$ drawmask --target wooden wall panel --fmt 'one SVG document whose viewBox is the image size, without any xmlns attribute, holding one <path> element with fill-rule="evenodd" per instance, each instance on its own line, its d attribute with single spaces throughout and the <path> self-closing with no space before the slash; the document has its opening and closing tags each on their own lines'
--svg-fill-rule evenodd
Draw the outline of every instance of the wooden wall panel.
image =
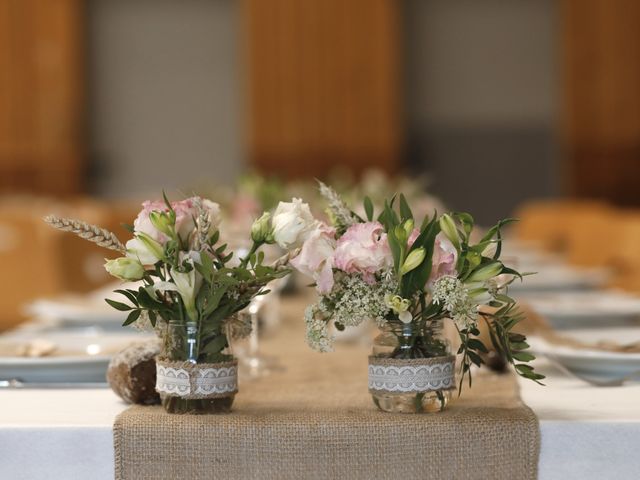
<svg viewBox="0 0 640 480">
<path fill-rule="evenodd" d="M 564 90 L 566 102 L 564 128 L 566 152 L 569 160 L 568 177 L 569 189 L 574 195 L 605 198 L 624 205 L 640 205 L 640 190 L 637 185 L 640 180 L 640 3 L 636 0 L 564 0 L 562 4 Z"/>
<path fill-rule="evenodd" d="M 28 192 L 58 194 L 76 193 L 82 189 L 82 169 L 83 135 L 82 128 L 83 96 L 83 0 L 0 0 L 0 192 Z"/>
<path fill-rule="evenodd" d="M 399 2 L 392 0 L 245 0 L 243 7 L 246 57 L 249 155 L 252 163 L 262 170 L 293 176 L 320 176 L 334 165 L 348 166 L 357 171 L 371 164 L 393 171 L 399 161 L 402 135 L 400 101 Z"/>
</svg>

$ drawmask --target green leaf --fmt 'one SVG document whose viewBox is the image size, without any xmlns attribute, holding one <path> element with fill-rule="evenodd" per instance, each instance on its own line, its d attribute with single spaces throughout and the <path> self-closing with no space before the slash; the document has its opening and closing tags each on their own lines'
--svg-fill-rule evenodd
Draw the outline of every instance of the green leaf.
<svg viewBox="0 0 640 480">
<path fill-rule="evenodd" d="M 507 295 L 503 294 L 496 294 L 495 297 L 495 299 L 501 302 L 506 303 L 515 303 L 515 300 Z"/>
<path fill-rule="evenodd" d="M 141 314 L 141 310 L 134 310 L 130 312 L 125 321 L 125 322 L 121 325 L 126 326 L 134 322 L 139 318 Z"/>
<path fill-rule="evenodd" d="M 516 364 L 518 365 L 514 365 L 517 371 L 524 374 L 524 373 L 528 373 L 533 372 L 533 367 L 529 366 L 531 365 L 521 364 Z"/>
<path fill-rule="evenodd" d="M 461 223 L 461 224 L 465 233 L 467 238 L 468 238 L 474 226 L 474 220 L 472 216 L 468 213 L 464 212 L 457 212 L 452 215 Z"/>
<path fill-rule="evenodd" d="M 504 266 L 503 267 L 501 273 L 504 274 L 508 274 L 513 275 L 523 280 L 523 275 L 521 274 L 517 271 L 508 267 Z"/>
<path fill-rule="evenodd" d="M 525 352 L 513 352 L 512 355 L 516 360 L 524 362 L 529 362 L 533 360 L 535 360 L 535 356 L 529 353 Z"/>
<path fill-rule="evenodd" d="M 137 306 L 138 304 L 137 298 L 136 298 L 134 290 L 126 290 L 118 289 L 113 292 L 123 295 L 128 299 L 135 305 Z"/>
<path fill-rule="evenodd" d="M 162 194 L 165 204 L 169 210 L 170 212 L 174 212 L 173 208 L 170 202 L 167 197 L 166 192 L 163 190 Z"/>
<path fill-rule="evenodd" d="M 379 220 L 384 226 L 387 232 L 391 231 L 399 222 L 397 215 L 392 209 L 388 202 L 386 200 L 384 208 Z"/>
<path fill-rule="evenodd" d="M 105 299 L 106 302 L 112 307 L 117 310 L 122 311 L 128 311 L 133 309 L 134 308 L 130 306 L 123 303 L 119 302 L 109 299 Z"/>
<path fill-rule="evenodd" d="M 374 213 L 374 207 L 371 199 L 367 196 L 365 196 L 364 201 L 364 207 L 367 219 L 369 222 L 372 221 Z"/>
<path fill-rule="evenodd" d="M 478 354 L 471 350 L 467 350 L 467 354 L 470 359 L 475 365 L 480 366 L 484 363 L 482 359 Z"/>
<path fill-rule="evenodd" d="M 227 340 L 224 335 L 220 335 L 215 337 L 211 340 L 207 342 L 204 346 L 200 348 L 200 353 L 213 354 L 220 353 L 227 345 Z"/>
<path fill-rule="evenodd" d="M 144 288 L 146 287 L 140 287 L 138 291 L 138 301 L 140 306 L 150 309 L 158 309 L 164 307 L 164 306 L 161 302 L 157 300 L 149 293 L 148 288 L 151 287 Z"/>
<path fill-rule="evenodd" d="M 404 221 L 408 219 L 413 219 L 413 214 L 408 204 L 404 195 L 405 194 L 400 194 L 399 199 L 399 205 L 401 217 L 401 221 Z"/>
<path fill-rule="evenodd" d="M 472 338 L 470 338 L 467 342 L 468 346 L 473 349 L 476 350 L 480 351 L 484 353 L 488 353 L 488 349 L 486 347 L 483 343 L 483 342 L 478 339 Z"/>
<path fill-rule="evenodd" d="M 413 293 L 417 291 L 422 290 L 428 279 L 431 272 L 435 238 L 438 233 L 440 228 L 437 220 L 437 216 L 434 216 L 417 238 L 409 251 L 412 251 L 420 247 L 425 248 L 425 258 L 421 264 L 402 278 L 401 285 L 401 296 L 404 298 L 410 298 Z"/>
<path fill-rule="evenodd" d="M 387 236 L 388 243 L 393 257 L 394 263 L 394 268 L 396 272 L 399 271 L 401 258 L 402 254 L 402 248 L 397 238 L 393 229 L 388 231 Z"/>
</svg>

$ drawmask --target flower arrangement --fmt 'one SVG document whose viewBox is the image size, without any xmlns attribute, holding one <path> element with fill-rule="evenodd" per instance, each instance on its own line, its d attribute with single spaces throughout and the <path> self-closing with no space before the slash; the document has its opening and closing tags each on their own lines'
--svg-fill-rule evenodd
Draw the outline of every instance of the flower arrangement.
<svg viewBox="0 0 640 480">
<path fill-rule="evenodd" d="M 121 253 L 121 257 L 106 262 L 105 267 L 110 274 L 121 280 L 141 283 L 135 288 L 124 288 L 115 291 L 123 296 L 123 301 L 105 300 L 115 309 L 129 313 L 123 325 L 150 323 L 163 337 L 165 347 L 158 368 L 158 389 L 168 410 L 180 412 L 191 411 L 228 410 L 237 389 L 235 376 L 237 372 L 236 364 L 229 350 L 229 336 L 247 336 L 252 327 L 237 313 L 248 305 L 255 296 L 264 294 L 267 283 L 288 274 L 287 256 L 271 265 L 265 265 L 261 247 L 273 240 L 260 233 L 260 221 L 252 231 L 252 244 L 246 256 L 237 259 L 220 240 L 220 213 L 218 203 L 196 197 L 170 203 L 165 196 L 163 201 L 146 201 L 130 229 L 133 236 L 124 246 L 113 233 L 81 221 L 50 216 L 44 220 L 55 228 L 75 233 L 83 238 Z M 197 382 L 189 381 L 184 385 L 175 380 L 182 374 L 188 377 L 201 376 Z M 215 377 L 228 376 L 227 383 L 206 376 L 212 373 Z M 210 371 L 193 369 L 198 364 L 204 364 Z"/>
<path fill-rule="evenodd" d="M 501 228 L 512 220 L 502 220 L 476 242 L 472 243 L 473 219 L 467 212 L 428 216 L 418 225 L 403 194 L 386 202 L 382 211 L 375 215 L 373 203 L 367 196 L 364 200 L 365 219 L 355 214 L 332 188 L 320 183 L 320 191 L 327 201 L 330 225 L 314 219 L 303 204 L 285 207 L 296 217 L 298 237 L 302 234 L 300 253 L 291 260 L 292 267 L 315 279 L 319 300 L 306 308 L 307 343 L 322 353 L 332 349 L 331 323 L 340 331 L 371 318 L 385 332 L 370 358 L 369 386 L 379 407 L 393 411 L 422 411 L 423 401 L 434 398 L 440 411 L 446 402 L 445 393 L 454 386 L 453 366 L 455 361 L 441 332 L 443 319 L 453 319 L 460 339 L 460 391 L 466 376 L 471 386 L 471 366 L 483 364 L 482 354 L 489 351 L 480 338 L 480 323 L 486 324 L 494 348 L 511 364 L 519 375 L 537 382 L 544 378 L 527 363 L 535 357 L 527 352 L 526 338 L 512 329 L 523 319 L 514 299 L 508 296 L 508 285 L 521 274 L 501 262 Z M 433 376 L 424 377 L 423 385 L 413 385 L 409 391 L 402 384 L 393 385 L 392 377 L 399 372 L 409 372 L 414 376 L 426 368 L 440 373 L 431 388 L 425 387 Z M 403 392 L 410 394 L 409 407 L 398 400 Z"/>
</svg>

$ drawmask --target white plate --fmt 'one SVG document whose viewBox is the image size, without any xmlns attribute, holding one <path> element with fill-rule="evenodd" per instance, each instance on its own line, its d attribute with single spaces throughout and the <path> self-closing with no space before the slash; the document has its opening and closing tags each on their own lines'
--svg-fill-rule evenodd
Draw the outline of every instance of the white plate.
<svg viewBox="0 0 640 480">
<path fill-rule="evenodd" d="M 613 326 L 630 325 L 637 325 L 640 318 L 640 298 L 635 296 L 615 291 L 600 290 L 598 291 L 543 293 L 532 294 L 525 297 L 525 301 L 537 312 L 546 318 L 554 328 L 562 329 L 580 327 L 608 328 Z"/>
<path fill-rule="evenodd" d="M 18 379 L 24 382 L 104 382 L 108 363 L 113 355 L 135 341 L 140 341 L 150 338 L 150 334 L 134 333 L 105 333 L 41 332 L 20 331 L 0 336 L 0 380 Z M 54 343 L 58 348 L 58 354 L 42 357 L 26 357 L 16 356 L 17 347 L 37 339 L 42 339 Z"/>
<path fill-rule="evenodd" d="M 608 278 L 608 274 L 605 270 L 597 269 L 577 269 L 572 267 L 561 265 L 549 265 L 542 268 L 534 275 L 529 275 L 524 277 L 523 281 L 516 279 L 509 288 L 515 295 L 527 294 L 533 292 L 544 292 L 580 290 L 599 288 L 604 285 Z M 520 273 L 525 273 L 525 269 L 520 269 Z"/>
<path fill-rule="evenodd" d="M 27 313 L 37 318 L 55 320 L 64 325 L 105 325 L 120 326 L 126 318 L 128 312 L 121 312 L 112 308 L 103 299 L 102 302 L 92 299 L 67 298 L 58 300 L 38 300 L 30 304 L 26 309 Z"/>
<path fill-rule="evenodd" d="M 567 346 L 561 346 L 550 343 L 539 337 L 530 337 L 528 341 L 533 352 L 544 356 L 548 356 L 560 363 L 568 369 L 580 374 L 601 378 L 619 378 L 640 371 L 640 353 L 632 353 L 612 352 L 596 349 L 584 349 Z M 571 331 L 569 337 L 585 342 L 614 341 L 622 344 L 640 341 L 640 328 L 615 328 L 608 330 L 596 330 L 588 329 Z"/>
<path fill-rule="evenodd" d="M 127 317 L 127 313 L 116 310 L 106 303 L 105 297 L 120 302 L 129 303 L 127 299 L 120 294 L 112 291 L 116 289 L 137 289 L 140 283 L 117 283 L 84 295 L 68 295 L 57 298 L 36 300 L 25 307 L 25 313 L 42 320 L 52 320 L 62 326 L 85 326 L 98 325 L 103 328 L 115 328 L 120 327 Z"/>
</svg>

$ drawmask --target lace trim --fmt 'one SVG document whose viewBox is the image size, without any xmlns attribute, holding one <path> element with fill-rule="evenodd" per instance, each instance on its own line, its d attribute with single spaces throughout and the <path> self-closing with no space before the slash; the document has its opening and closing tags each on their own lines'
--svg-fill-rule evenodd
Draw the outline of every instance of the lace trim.
<svg viewBox="0 0 640 480">
<path fill-rule="evenodd" d="M 412 359 L 408 360 L 370 357 L 368 371 L 370 393 L 403 393 L 435 391 L 455 388 L 455 356 L 423 359 Z"/>
<path fill-rule="evenodd" d="M 156 392 L 188 399 L 199 399 L 224 397 L 237 393 L 237 362 L 227 362 L 219 364 L 206 364 L 200 365 L 196 364 L 156 361 L 156 368 L 157 373 L 156 382 Z"/>
</svg>

